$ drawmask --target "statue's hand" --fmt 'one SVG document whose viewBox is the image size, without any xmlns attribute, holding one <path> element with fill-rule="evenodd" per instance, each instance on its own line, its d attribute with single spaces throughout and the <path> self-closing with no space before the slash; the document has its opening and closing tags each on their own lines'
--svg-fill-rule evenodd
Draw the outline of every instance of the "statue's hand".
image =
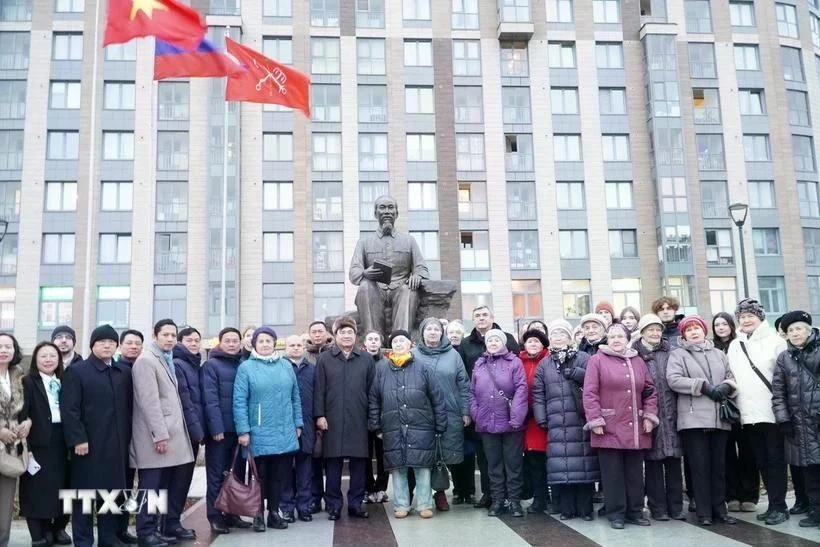
<svg viewBox="0 0 820 547">
<path fill-rule="evenodd" d="M 419 275 L 411 274 L 407 282 L 411 290 L 418 290 L 421 284 L 422 279 Z"/>
<path fill-rule="evenodd" d="M 362 274 L 364 278 L 370 280 L 374 280 L 378 279 L 381 275 L 381 270 L 373 266 L 371 266 L 364 270 Z"/>
</svg>

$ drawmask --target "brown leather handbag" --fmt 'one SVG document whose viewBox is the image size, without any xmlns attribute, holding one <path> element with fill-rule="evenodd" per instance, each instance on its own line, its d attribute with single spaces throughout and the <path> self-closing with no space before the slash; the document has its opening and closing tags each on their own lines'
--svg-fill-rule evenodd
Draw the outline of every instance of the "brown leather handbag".
<svg viewBox="0 0 820 547">
<path fill-rule="evenodd" d="M 232 463 L 223 482 L 218 496 L 214 504 L 215 508 L 227 514 L 240 516 L 255 517 L 261 515 L 261 486 L 258 480 L 258 475 L 253 457 L 249 453 L 247 459 L 249 470 L 247 477 L 247 483 L 237 478 L 234 471 L 240 447 L 238 444 L 234 451 Z"/>
</svg>

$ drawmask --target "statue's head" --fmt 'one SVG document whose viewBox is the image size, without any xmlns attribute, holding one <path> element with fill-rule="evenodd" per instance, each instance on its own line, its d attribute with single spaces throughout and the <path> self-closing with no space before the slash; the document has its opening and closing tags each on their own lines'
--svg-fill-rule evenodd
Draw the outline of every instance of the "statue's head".
<svg viewBox="0 0 820 547">
<path fill-rule="evenodd" d="M 392 232 L 399 214 L 396 200 L 390 196 L 384 195 L 376 199 L 374 206 L 374 217 L 378 220 L 380 228 L 384 231 L 386 230 Z"/>
</svg>

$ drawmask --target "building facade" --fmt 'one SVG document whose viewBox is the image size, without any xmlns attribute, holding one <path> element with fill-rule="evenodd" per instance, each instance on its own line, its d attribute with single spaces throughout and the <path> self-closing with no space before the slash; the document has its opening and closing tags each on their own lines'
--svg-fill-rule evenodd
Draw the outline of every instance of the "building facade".
<svg viewBox="0 0 820 547">
<path fill-rule="evenodd" d="M 775 314 L 797 306 L 820 312 L 820 234 L 815 117 L 820 111 L 820 8 L 818 0 L 319 0 L 191 0 L 209 21 L 209 37 L 221 47 L 226 34 L 312 75 L 312 121 L 285 108 L 224 102 L 223 79 L 153 81 L 153 43 L 149 38 L 101 49 L 105 2 L 77 0 L 4 0 L 0 9 L 0 213 L 8 226 L 0 251 L 0 328 L 13 330 L 28 350 L 59 323 L 71 323 L 84 340 L 88 329 L 103 322 L 146 330 L 156 318 L 170 316 L 212 335 L 225 324 L 268 323 L 285 333 L 302 331 L 311 320 L 354 308 L 355 289 L 345 274 L 357 238 L 376 229 L 371 204 L 379 194 L 394 194 L 400 205 L 399 227 L 415 235 L 436 277 L 461 280 L 451 317 L 468 317 L 476 304 L 491 304 L 502 326 L 527 317 L 579 317 L 601 299 L 644 309 L 663 292 L 678 296 L 686 310 L 704 314 L 731 309 L 742 290 L 738 232 L 728 214 L 730 202 L 750 204 L 744 231 L 749 292 Z"/>
</svg>

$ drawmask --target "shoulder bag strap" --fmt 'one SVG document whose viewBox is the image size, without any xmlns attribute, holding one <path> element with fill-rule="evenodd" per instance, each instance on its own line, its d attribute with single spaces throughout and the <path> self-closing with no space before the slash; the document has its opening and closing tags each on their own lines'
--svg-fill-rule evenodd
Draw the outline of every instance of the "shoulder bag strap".
<svg viewBox="0 0 820 547">
<path fill-rule="evenodd" d="M 488 374 L 494 387 L 499 394 L 510 403 L 512 401 L 512 397 L 508 397 L 504 391 L 500 389 L 496 381 L 495 376 L 490 367 L 491 366 L 486 366 Z"/>
<path fill-rule="evenodd" d="M 743 341 L 740 341 L 740 345 L 752 369 L 756 374 L 759 378 L 765 385 L 771 394 L 773 392 L 771 383 L 760 371 L 755 365 L 751 359 L 748 352 L 746 347 Z"/>
</svg>

